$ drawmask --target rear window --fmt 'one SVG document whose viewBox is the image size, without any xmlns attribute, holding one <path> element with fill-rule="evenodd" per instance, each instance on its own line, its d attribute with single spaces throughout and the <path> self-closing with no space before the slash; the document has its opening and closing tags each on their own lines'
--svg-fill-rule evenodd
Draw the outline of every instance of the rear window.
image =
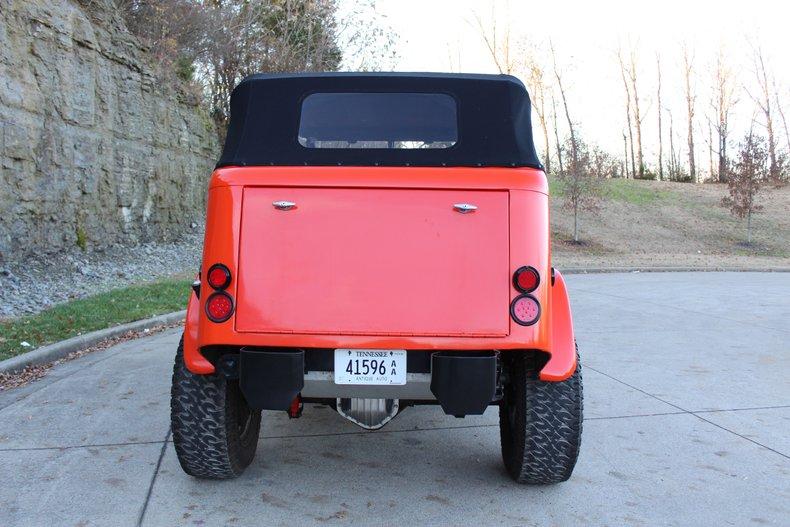
<svg viewBox="0 0 790 527">
<path fill-rule="evenodd" d="M 436 93 L 313 93 L 302 101 L 298 140 L 301 145 L 308 148 L 329 149 L 428 149 L 447 148 L 453 146 L 458 140 L 457 109 L 456 101 L 451 95 Z"/>
</svg>

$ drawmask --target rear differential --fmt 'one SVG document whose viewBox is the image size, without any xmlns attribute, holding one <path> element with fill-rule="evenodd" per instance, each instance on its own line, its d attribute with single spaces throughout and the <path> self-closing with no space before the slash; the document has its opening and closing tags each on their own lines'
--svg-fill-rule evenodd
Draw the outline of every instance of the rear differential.
<svg viewBox="0 0 790 527">
<path fill-rule="evenodd" d="M 399 399 L 358 398 L 337 398 L 336 408 L 339 414 L 350 421 L 366 429 L 373 430 L 381 428 L 397 414 L 399 410 Z"/>
</svg>

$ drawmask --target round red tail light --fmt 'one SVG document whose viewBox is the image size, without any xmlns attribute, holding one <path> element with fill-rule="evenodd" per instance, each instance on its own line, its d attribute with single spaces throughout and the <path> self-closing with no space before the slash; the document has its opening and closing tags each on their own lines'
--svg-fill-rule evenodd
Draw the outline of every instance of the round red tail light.
<svg viewBox="0 0 790 527">
<path fill-rule="evenodd" d="M 516 323 L 525 326 L 531 325 L 537 322 L 540 316 L 541 312 L 540 304 L 533 296 L 524 294 L 526 295 L 521 295 L 514 299 L 510 307 L 511 316 Z"/>
<path fill-rule="evenodd" d="M 214 264 L 209 270 L 207 274 L 207 280 L 209 285 L 213 288 L 218 290 L 227 288 L 231 281 L 231 274 L 227 267 L 221 264 Z"/>
<path fill-rule="evenodd" d="M 214 322 L 223 322 L 229 319 L 233 312 L 233 299 L 226 292 L 215 292 L 207 300 L 205 306 L 205 312 L 209 319 Z"/>
<path fill-rule="evenodd" d="M 530 266 L 523 266 L 516 270 L 513 276 L 513 286 L 519 291 L 523 293 L 529 293 L 537 289 L 540 282 L 540 277 L 538 271 L 534 268 Z"/>
</svg>

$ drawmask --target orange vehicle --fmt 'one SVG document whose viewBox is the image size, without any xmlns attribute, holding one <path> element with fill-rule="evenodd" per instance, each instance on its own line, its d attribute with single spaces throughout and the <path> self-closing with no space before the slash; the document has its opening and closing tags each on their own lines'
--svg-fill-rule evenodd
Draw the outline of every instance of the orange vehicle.
<svg viewBox="0 0 790 527">
<path fill-rule="evenodd" d="M 520 483 L 553 483 L 569 479 L 578 455 L 582 422 L 582 383 L 565 281 L 551 265 L 548 186 L 532 140 L 529 97 L 521 81 L 504 75 L 339 73 L 335 74 L 254 75 L 241 82 L 232 93 L 230 123 L 222 156 L 210 180 L 203 261 L 189 301 L 184 335 L 176 357 L 171 398 L 173 439 L 180 464 L 189 475 L 208 478 L 238 477 L 256 454 L 262 410 L 280 410 L 299 418 L 305 403 L 329 405 L 345 418 L 367 429 L 380 428 L 410 405 L 437 404 L 446 414 L 458 417 L 482 414 L 491 404 L 499 407 L 502 456 L 509 474 Z"/>
</svg>

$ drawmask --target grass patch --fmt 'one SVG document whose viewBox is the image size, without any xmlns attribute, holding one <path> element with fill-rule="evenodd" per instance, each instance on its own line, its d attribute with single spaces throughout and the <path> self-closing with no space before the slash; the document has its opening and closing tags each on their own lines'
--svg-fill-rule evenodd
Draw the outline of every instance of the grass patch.
<svg viewBox="0 0 790 527">
<path fill-rule="evenodd" d="M 649 184 L 639 180 L 613 178 L 604 180 L 601 185 L 601 196 L 607 199 L 639 205 L 644 205 L 662 201 L 667 201 L 674 197 L 675 193 L 669 190 L 663 190 L 652 188 Z M 548 176 L 549 192 L 550 196 L 559 197 L 563 197 L 563 186 L 561 181 L 557 177 Z"/>
<path fill-rule="evenodd" d="M 563 195 L 561 182 L 554 176 L 547 176 L 547 179 L 549 187 L 549 195 L 552 196 L 558 197 Z"/>
<path fill-rule="evenodd" d="M 185 309 L 192 280 L 177 278 L 126 287 L 57 305 L 38 314 L 0 322 L 0 361 L 41 346 L 89 332 L 166 313 Z M 22 342 L 30 343 L 29 347 L 21 346 Z"/>
<path fill-rule="evenodd" d="M 660 201 L 665 201 L 671 198 L 674 193 L 670 191 L 652 188 L 642 181 L 622 179 L 606 179 L 603 186 L 603 196 L 614 201 L 620 201 L 638 205 L 644 205 Z"/>
</svg>

